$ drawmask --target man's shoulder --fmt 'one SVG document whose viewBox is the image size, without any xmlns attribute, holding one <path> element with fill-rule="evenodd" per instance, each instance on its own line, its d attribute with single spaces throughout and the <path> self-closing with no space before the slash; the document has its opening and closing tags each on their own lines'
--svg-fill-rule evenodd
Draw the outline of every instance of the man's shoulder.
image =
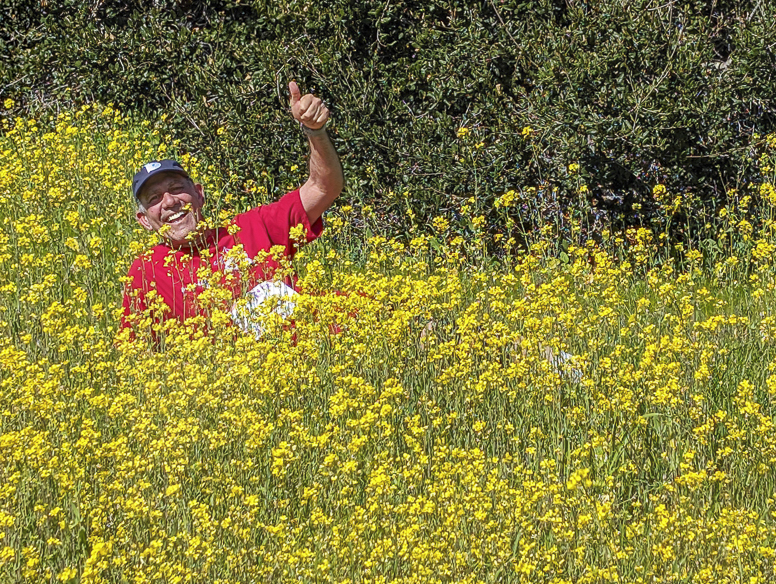
<svg viewBox="0 0 776 584">
<path fill-rule="evenodd" d="M 286 193 L 277 200 L 270 203 L 259 205 L 235 216 L 234 223 L 241 229 L 271 229 L 290 222 L 294 225 L 304 220 L 291 221 L 300 217 L 305 213 L 301 201 L 298 189 Z"/>
<path fill-rule="evenodd" d="M 280 209 L 291 208 L 297 206 L 301 206 L 301 200 L 298 189 L 286 193 L 276 200 L 268 203 L 260 204 L 246 211 L 235 216 L 235 221 L 239 218 L 248 219 L 262 218 L 268 214 L 272 214 L 276 212 Z"/>
</svg>

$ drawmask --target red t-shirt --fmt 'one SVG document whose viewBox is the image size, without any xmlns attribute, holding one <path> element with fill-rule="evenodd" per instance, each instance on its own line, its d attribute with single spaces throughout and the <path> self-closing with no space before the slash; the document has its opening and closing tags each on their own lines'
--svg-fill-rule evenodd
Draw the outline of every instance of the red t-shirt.
<svg viewBox="0 0 776 584">
<path fill-rule="evenodd" d="M 230 234 L 233 229 L 220 228 L 211 232 L 201 250 L 175 250 L 161 243 L 134 261 L 127 274 L 131 280 L 125 287 L 123 302 L 124 312 L 123 327 L 129 327 L 126 316 L 146 309 L 146 295 L 154 289 L 170 310 L 160 317 L 164 319 L 176 318 L 181 321 L 205 313 L 198 299 L 209 283 L 200 279 L 202 266 L 223 274 L 221 285 L 231 289 L 234 301 L 258 283 L 271 279 L 279 263 L 264 254 L 274 246 L 283 246 L 285 257 L 293 257 L 296 249 L 290 234 L 291 229 L 301 224 L 304 231 L 304 242 L 315 240 L 323 230 L 320 217 L 312 226 L 301 202 L 299 191 L 295 190 L 286 194 L 277 202 L 255 208 L 234 218 L 233 222 L 240 230 Z M 251 260 L 247 274 L 248 282 L 240 281 L 240 274 L 236 267 L 236 261 L 227 257 L 228 252 L 237 245 L 242 245 L 246 256 Z M 294 282 L 287 278 L 284 284 L 293 288 Z"/>
</svg>

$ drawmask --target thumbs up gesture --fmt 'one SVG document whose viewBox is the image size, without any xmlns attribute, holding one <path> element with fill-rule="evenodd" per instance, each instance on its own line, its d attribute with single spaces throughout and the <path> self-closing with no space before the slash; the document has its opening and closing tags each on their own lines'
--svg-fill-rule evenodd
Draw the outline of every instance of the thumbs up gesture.
<svg viewBox="0 0 776 584">
<path fill-rule="evenodd" d="M 329 111 L 321 99 L 311 94 L 306 94 L 302 96 L 299 88 L 295 81 L 290 81 L 289 86 L 291 111 L 294 118 L 310 130 L 317 130 L 324 127 L 329 117 Z"/>
</svg>

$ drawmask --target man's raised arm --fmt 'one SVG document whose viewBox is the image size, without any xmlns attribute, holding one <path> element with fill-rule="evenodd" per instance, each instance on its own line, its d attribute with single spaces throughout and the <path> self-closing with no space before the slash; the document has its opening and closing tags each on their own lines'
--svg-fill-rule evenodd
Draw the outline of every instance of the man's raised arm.
<svg viewBox="0 0 776 584">
<path fill-rule="evenodd" d="M 341 163 L 332 143 L 325 130 L 325 125 L 329 117 L 329 110 L 320 99 L 311 94 L 301 95 L 298 85 L 293 81 L 289 83 L 291 111 L 294 117 L 300 123 L 308 139 L 310 148 L 309 169 L 309 178 L 300 188 L 300 198 L 311 224 L 315 222 L 331 205 L 341 192 L 344 186 L 344 179 Z"/>
</svg>

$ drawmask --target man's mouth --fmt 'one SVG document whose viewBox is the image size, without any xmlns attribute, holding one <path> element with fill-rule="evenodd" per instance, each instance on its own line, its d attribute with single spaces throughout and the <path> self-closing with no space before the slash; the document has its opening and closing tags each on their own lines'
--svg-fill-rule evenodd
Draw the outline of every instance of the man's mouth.
<svg viewBox="0 0 776 584">
<path fill-rule="evenodd" d="M 165 222 L 169 224 L 175 224 L 179 222 L 187 215 L 187 211 L 181 211 L 168 216 Z"/>
</svg>

